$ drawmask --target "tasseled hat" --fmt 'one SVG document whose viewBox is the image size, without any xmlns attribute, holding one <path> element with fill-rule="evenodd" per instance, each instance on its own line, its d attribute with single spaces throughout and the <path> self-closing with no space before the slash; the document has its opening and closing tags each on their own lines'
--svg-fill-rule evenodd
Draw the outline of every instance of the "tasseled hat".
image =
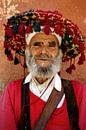
<svg viewBox="0 0 86 130">
<path fill-rule="evenodd" d="M 19 60 L 20 56 L 24 56 L 25 52 L 26 45 L 29 44 L 30 41 L 33 36 L 38 32 L 43 32 L 48 35 L 52 33 L 56 35 L 59 41 L 59 45 L 60 45 L 63 52 L 63 62 L 68 61 L 70 62 L 70 64 L 69 68 L 66 69 L 66 73 L 67 72 L 71 74 L 73 69 L 74 71 L 75 69 L 75 64 L 74 64 L 76 56 L 80 55 L 79 56 L 78 64 L 81 65 L 85 60 L 85 55 L 84 53 L 85 49 L 84 42 L 84 38 L 81 32 L 77 26 L 77 25 L 72 22 L 72 21 L 65 18 L 57 11 L 45 11 L 39 10 L 33 11 L 35 10 L 31 10 L 24 12 L 16 15 L 9 18 L 7 22 L 7 25 L 3 25 L 5 26 L 5 39 L 4 44 L 5 52 L 6 56 L 7 54 L 8 60 L 14 60 L 14 64 L 17 64 L 22 61 Z M 13 59 L 12 52 L 13 50 L 15 54 L 15 56 Z"/>
</svg>

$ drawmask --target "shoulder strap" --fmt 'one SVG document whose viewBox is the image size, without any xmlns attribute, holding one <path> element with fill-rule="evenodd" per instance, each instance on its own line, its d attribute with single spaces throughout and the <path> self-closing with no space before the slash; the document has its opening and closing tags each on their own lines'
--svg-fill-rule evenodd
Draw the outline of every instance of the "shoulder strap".
<svg viewBox="0 0 86 130">
<path fill-rule="evenodd" d="M 60 101 L 62 97 L 64 92 L 62 88 L 61 92 L 58 91 L 54 88 L 46 104 L 45 105 L 43 110 L 37 122 L 36 123 L 35 128 L 34 126 L 34 130 L 44 130 L 45 127 L 50 117 L 56 108 Z"/>
<path fill-rule="evenodd" d="M 80 130 L 78 126 L 79 114 L 77 103 L 75 95 L 74 90 L 72 86 L 71 81 L 63 79 L 62 80 L 62 86 L 64 87 L 64 91 L 67 103 L 67 108 L 69 117 L 70 123 L 72 130 Z"/>
<path fill-rule="evenodd" d="M 21 104 L 21 109 L 22 107 L 21 114 L 21 118 L 20 125 L 18 130 L 31 130 L 30 116 L 30 101 L 29 88 L 29 83 L 25 83 L 27 84 L 23 84 L 22 89 L 22 96 L 21 101 L 22 99 Z"/>
</svg>

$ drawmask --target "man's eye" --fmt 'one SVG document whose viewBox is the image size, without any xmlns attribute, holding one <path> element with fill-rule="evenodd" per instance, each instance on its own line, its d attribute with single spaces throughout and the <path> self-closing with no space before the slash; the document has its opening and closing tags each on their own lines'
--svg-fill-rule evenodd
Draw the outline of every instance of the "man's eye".
<svg viewBox="0 0 86 130">
<path fill-rule="evenodd" d="M 41 42 L 36 42 L 32 45 L 36 47 L 37 45 L 37 47 L 41 46 Z"/>
<path fill-rule="evenodd" d="M 56 42 L 49 42 L 49 47 L 56 47 Z"/>
</svg>

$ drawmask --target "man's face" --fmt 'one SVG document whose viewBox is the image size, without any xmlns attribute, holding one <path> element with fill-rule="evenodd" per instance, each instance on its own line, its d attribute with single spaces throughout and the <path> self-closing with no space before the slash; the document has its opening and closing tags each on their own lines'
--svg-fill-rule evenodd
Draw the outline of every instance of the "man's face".
<svg viewBox="0 0 86 130">
<path fill-rule="evenodd" d="M 25 51 L 26 57 L 26 62 L 29 72 L 31 72 L 33 76 L 38 77 L 36 76 L 50 78 L 52 76 L 56 74 L 56 73 L 60 71 L 62 59 L 62 53 L 60 49 L 59 48 L 59 44 L 58 40 L 55 35 L 47 35 L 43 33 L 37 33 L 31 40 Z"/>
<path fill-rule="evenodd" d="M 31 40 L 29 44 L 30 53 L 31 53 L 35 60 L 36 64 L 40 65 L 40 66 L 45 68 L 49 66 L 53 63 L 53 57 L 54 59 L 57 55 L 58 56 L 59 52 L 58 45 L 59 47 L 59 43 L 58 40 L 55 35 L 49 34 L 51 35 L 47 35 L 43 33 L 37 33 Z"/>
</svg>

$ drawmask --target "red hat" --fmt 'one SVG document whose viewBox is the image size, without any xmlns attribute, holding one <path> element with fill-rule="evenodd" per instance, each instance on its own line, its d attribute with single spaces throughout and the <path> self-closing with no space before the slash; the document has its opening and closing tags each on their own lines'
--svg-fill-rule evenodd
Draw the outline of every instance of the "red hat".
<svg viewBox="0 0 86 130">
<path fill-rule="evenodd" d="M 27 42 L 26 44 L 26 40 L 27 41 L 26 37 L 28 34 L 29 41 L 30 39 L 31 34 L 34 34 L 41 31 L 48 35 L 52 33 L 56 34 L 58 39 L 62 38 L 59 41 L 61 42 L 60 45 L 63 52 L 63 62 L 68 61 L 70 62 L 70 67 L 65 70 L 69 73 L 72 73 L 72 70 L 75 70 L 75 66 L 74 63 L 76 56 L 80 55 L 78 62 L 79 66 L 81 63 L 82 65 L 85 60 L 85 56 L 84 52 L 85 48 L 84 43 L 84 38 L 81 32 L 77 26 L 77 25 L 72 22 L 72 21 L 65 18 L 57 11 L 50 11 L 34 10 L 30 10 L 19 14 L 17 14 L 8 19 L 7 24 L 6 26 L 5 24 L 5 42 L 4 40 L 5 53 L 7 56 L 12 53 L 11 52 L 11 51 L 15 51 L 15 57 L 17 52 L 18 55 L 24 55 L 25 50 Z"/>
</svg>

